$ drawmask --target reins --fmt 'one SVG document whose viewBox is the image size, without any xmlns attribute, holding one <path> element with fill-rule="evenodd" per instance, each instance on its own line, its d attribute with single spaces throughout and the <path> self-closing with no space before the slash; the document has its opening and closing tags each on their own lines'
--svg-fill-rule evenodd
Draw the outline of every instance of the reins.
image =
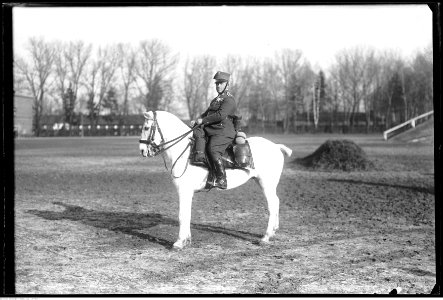
<svg viewBox="0 0 443 300">
<path fill-rule="evenodd" d="M 152 144 L 155 149 L 161 149 L 155 152 L 154 156 L 157 156 L 158 154 L 162 154 L 169 149 L 184 139 L 189 133 L 193 132 L 194 129 L 201 125 L 194 125 L 190 130 L 179 136 L 169 141 L 165 141 L 161 130 L 157 120 L 157 115 L 154 110 L 154 124 L 152 125 L 150 134 L 147 140 L 139 140 L 139 143 L 142 143 L 148 145 Z M 177 162 L 183 155 L 190 146 L 192 142 L 189 142 L 183 151 L 175 161 L 171 168 L 170 174 L 175 178 L 181 178 L 186 171 L 189 164 L 189 159 L 186 164 L 185 169 L 181 175 L 177 177 L 171 173 L 172 172 Z M 154 138 L 156 129 L 158 129 L 162 142 L 158 145 L 152 143 Z M 163 154 L 162 157 L 164 161 L 165 168 L 168 170 Z M 164 146 L 171 143 L 174 143 L 165 148 L 161 148 Z"/>
</svg>

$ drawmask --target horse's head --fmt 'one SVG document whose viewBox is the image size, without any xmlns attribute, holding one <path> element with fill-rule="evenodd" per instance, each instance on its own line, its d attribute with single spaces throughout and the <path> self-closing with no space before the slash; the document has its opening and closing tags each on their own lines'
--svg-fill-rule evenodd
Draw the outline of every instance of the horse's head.
<svg viewBox="0 0 443 300">
<path fill-rule="evenodd" d="M 159 127 L 157 121 L 155 113 L 150 111 L 148 112 L 144 112 L 145 121 L 143 125 L 142 130 L 139 147 L 141 155 L 145 157 L 151 157 L 156 155 L 160 150 L 159 146 L 163 142 L 163 138 Z"/>
</svg>

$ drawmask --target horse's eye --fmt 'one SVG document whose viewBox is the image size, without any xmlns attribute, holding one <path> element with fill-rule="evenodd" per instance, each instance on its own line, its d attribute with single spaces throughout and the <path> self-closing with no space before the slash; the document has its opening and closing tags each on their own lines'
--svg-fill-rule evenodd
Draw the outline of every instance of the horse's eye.
<svg viewBox="0 0 443 300">
<path fill-rule="evenodd" d="M 145 125 L 144 130 L 149 130 L 149 128 L 150 127 L 146 126 Z"/>
</svg>

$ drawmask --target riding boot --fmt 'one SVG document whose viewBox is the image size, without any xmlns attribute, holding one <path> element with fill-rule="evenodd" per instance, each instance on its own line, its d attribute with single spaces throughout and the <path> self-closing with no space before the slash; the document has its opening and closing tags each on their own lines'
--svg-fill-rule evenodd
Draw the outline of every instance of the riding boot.
<svg viewBox="0 0 443 300">
<path fill-rule="evenodd" d="M 223 160 L 220 158 L 218 158 L 213 162 L 216 179 L 214 184 L 214 188 L 215 187 L 222 189 L 227 189 L 227 183 L 225 167 L 224 168 Z"/>
<path fill-rule="evenodd" d="M 207 159 L 206 161 L 205 152 L 205 146 L 206 142 L 204 137 L 200 137 L 196 136 L 195 139 L 194 153 L 192 163 L 198 165 L 206 165 Z"/>
<path fill-rule="evenodd" d="M 215 170 L 214 165 L 211 159 L 208 159 L 208 175 L 205 188 L 207 189 L 211 189 L 215 187 L 214 185 L 215 177 Z"/>
</svg>

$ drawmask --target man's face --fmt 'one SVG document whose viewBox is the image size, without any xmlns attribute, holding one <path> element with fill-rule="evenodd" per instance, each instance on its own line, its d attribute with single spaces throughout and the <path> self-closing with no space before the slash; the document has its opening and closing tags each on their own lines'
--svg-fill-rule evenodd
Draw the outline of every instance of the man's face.
<svg viewBox="0 0 443 300">
<path fill-rule="evenodd" d="M 220 93 L 224 90 L 227 84 L 226 80 L 225 82 L 215 82 L 217 92 Z"/>
</svg>

